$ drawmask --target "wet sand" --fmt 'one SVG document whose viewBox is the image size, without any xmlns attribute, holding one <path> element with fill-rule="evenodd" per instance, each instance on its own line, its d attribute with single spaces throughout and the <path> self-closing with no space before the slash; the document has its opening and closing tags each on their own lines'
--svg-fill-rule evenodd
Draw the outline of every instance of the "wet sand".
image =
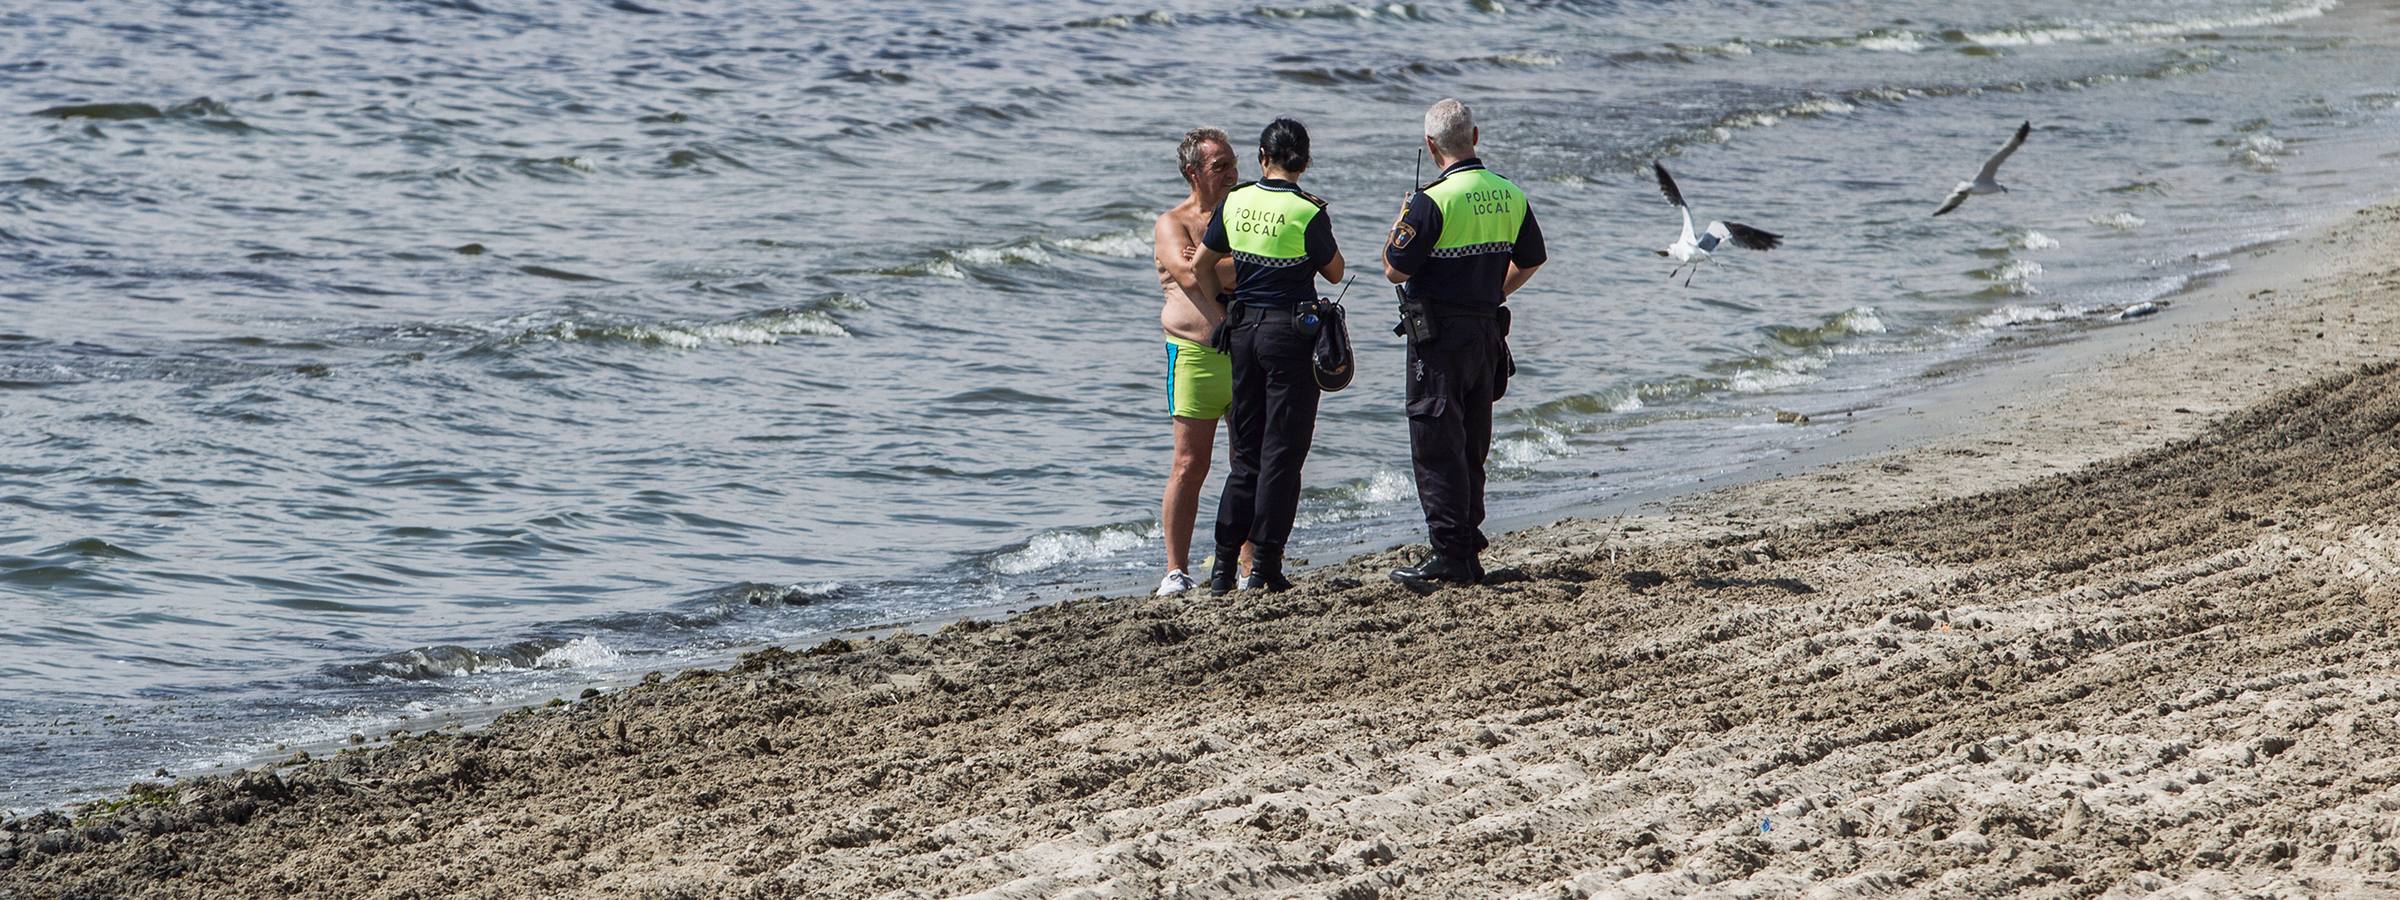
<svg viewBox="0 0 2400 900">
<path fill-rule="evenodd" d="M 2259 254 L 2150 319 L 1939 382 L 1907 408 L 1881 411 L 1787 475 L 1512 534 L 1493 560 L 1523 566 L 1522 580 L 1417 595 L 1380 579 L 1399 551 L 1318 570 L 1284 596 L 1075 600 L 1000 621 L 752 657 L 496 722 L 290 765 L 148 787 L 78 817 L 38 816 L 0 825 L 0 896 L 1334 896 L 2184 896 L 2400 893 L 2399 517 L 2400 371 L 2387 361 L 2400 334 L 2400 206 L 2384 205 Z"/>
</svg>

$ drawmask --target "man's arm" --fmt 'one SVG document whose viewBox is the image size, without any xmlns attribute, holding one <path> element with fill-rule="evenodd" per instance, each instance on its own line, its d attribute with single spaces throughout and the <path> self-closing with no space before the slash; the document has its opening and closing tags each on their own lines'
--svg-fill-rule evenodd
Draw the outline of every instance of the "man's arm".
<svg viewBox="0 0 2400 900">
<path fill-rule="evenodd" d="M 1511 261 L 1502 286 L 1503 297 L 1514 292 L 1529 280 L 1535 271 L 1547 261 L 1546 246 L 1538 222 L 1529 204 L 1511 252 Z"/>
<path fill-rule="evenodd" d="M 1420 192 L 1414 192 L 1405 200 L 1401 214 L 1394 222 L 1382 254 L 1384 274 L 1391 283 L 1398 284 L 1407 281 L 1428 259 L 1432 245 L 1437 241 L 1440 228 L 1438 209 L 1429 198 Z"/>
<path fill-rule="evenodd" d="M 1195 255 L 1193 266 L 1196 281 L 1202 297 L 1212 299 L 1220 297 L 1224 291 L 1224 281 L 1220 276 L 1218 264 L 1229 257 L 1232 250 L 1224 222 L 1224 205 L 1222 201 L 1214 212 L 1201 240 L 1201 247 Z"/>
<path fill-rule="evenodd" d="M 1197 294 L 1199 287 L 1195 262 L 1197 246 L 1191 242 L 1183 227 L 1173 219 L 1172 215 L 1160 215 L 1154 226 L 1154 256 L 1157 266 L 1181 289 L 1196 296 L 1211 296 Z"/>
<path fill-rule="evenodd" d="M 1223 295 L 1223 283 L 1220 279 L 1217 263 L 1229 259 L 1227 255 L 1208 247 L 1202 247 L 1197 252 L 1193 267 L 1196 285 L 1200 297 L 1213 299 Z"/>
<path fill-rule="evenodd" d="M 1504 296 L 1512 294 L 1530 279 L 1539 267 L 1525 268 L 1511 262 L 1503 282 L 1502 291 Z"/>
</svg>

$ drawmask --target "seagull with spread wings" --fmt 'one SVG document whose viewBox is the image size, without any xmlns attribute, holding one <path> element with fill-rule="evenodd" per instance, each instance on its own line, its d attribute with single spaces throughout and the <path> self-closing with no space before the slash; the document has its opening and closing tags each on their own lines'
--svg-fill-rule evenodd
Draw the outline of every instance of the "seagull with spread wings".
<svg viewBox="0 0 2400 900">
<path fill-rule="evenodd" d="M 1964 203 L 1969 196 L 2008 192 L 2007 188 L 1996 181 L 1996 176 L 2000 167 L 2025 141 L 2030 133 L 2030 121 L 2025 121 L 2015 132 L 2011 139 L 1986 161 L 1974 180 L 1958 183 L 1941 207 L 1932 214 L 1937 217 L 1951 212 Z"/>
<path fill-rule="evenodd" d="M 1782 243 L 1779 235 L 1737 223 L 1711 220 L 1705 228 L 1696 233 L 1690 211 L 1676 183 L 1664 167 L 1654 160 L 1653 168 L 1661 191 L 1683 216 L 1681 237 L 1667 248 L 1655 251 L 1659 256 L 1673 258 L 1678 264 L 1669 275 L 1670 282 L 1679 271 L 1684 274 L 1686 288 L 1700 264 L 1726 243 L 1742 248 L 1761 251 L 1771 250 Z"/>
</svg>

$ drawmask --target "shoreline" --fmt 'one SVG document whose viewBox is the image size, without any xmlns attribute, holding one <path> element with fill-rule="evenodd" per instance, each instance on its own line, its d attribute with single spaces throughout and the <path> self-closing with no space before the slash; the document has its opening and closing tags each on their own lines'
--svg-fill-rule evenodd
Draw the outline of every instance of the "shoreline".
<svg viewBox="0 0 2400 900">
<path fill-rule="evenodd" d="M 1785 893 L 1820 878 L 1856 890 L 1940 890 L 2009 883 L 2084 894 L 2106 887 L 2003 861 L 2111 846 L 2126 777 L 2070 761 L 2151 755 L 2152 806 L 2248 784 L 2261 756 L 2378 772 L 2384 758 L 2348 760 L 2301 737 L 2106 733 L 2111 715 L 2056 729 L 2050 712 L 2112 689 L 2057 690 L 2051 679 L 2132 647 L 2239 635 L 2239 617 L 2161 637 L 2114 606 L 2264 566 L 2260 541 L 2310 542 L 2379 604 L 2391 560 L 2370 512 L 2318 499 L 2353 531 L 2294 527 L 2308 515 L 2235 509 L 2227 497 L 2123 507 L 2184 528 L 2058 572 L 2019 573 L 2018 557 L 2077 553 L 2064 536 L 1988 530 L 1978 515 L 2038 524 L 2151 469 L 2211 477 L 2191 456 L 2235 445 L 2328 399 L 2367 409 L 2400 333 L 2400 271 L 2373 258 L 2400 233 L 2400 204 L 2385 203 L 2236 255 L 2234 270 L 2178 293 L 2166 314 L 2104 328 L 1861 412 L 1838 438 L 1691 493 L 1626 499 L 1510 533 L 1491 562 L 1526 567 L 1530 581 L 1418 596 L 1378 581 L 1398 547 L 1309 570 L 1301 591 L 1275 597 L 1069 599 L 995 621 L 962 616 L 746 655 L 724 671 L 696 668 L 559 707 L 501 713 L 487 729 L 404 737 L 384 747 L 128 792 L 72 824 L 41 813 L 0 830 L 0 898 L 62 892 L 419 894 L 662 893 L 691 879 L 773 895 L 828 890 L 1037 895 L 1081 887 L 1226 893 L 1350 888 L 1456 892 L 1479 877 L 1607 895 L 1703 890 Z M 2121 846 L 2093 864 L 2136 890 L 2381 885 L 2385 846 L 2359 837 L 2326 858 L 2261 824 L 2262 840 L 2193 849 L 2152 876 Z M 1912 701 L 1855 674 L 1912 678 L 1947 667 L 1943 647 L 2020 680 L 1960 694 L 1972 674 L 1935 685 L 1945 696 L 2019 692 L 1992 720 L 1942 721 L 1903 709 Z M 2334 702 L 2327 686 L 2377 678 L 2328 663 L 2300 679 L 2269 673 L 2164 718 L 2217 705 L 2311 706 Z M 1808 773 L 1886 743 L 1920 769 L 1878 769 L 1914 795 Z M 2112 715 L 2187 704 L 2198 682 L 2142 684 L 2166 663 L 2145 659 Z M 1812 657 L 1827 657 L 1815 719 L 1779 719 L 1773 703 L 1800 703 L 1774 672 L 1809 674 Z M 2066 800 L 2011 807 L 2009 785 L 1948 770 L 2014 766 Z M 1724 694 L 1680 704 L 1628 672 L 1674 665 Z M 1866 865 L 1819 875 L 1842 846 L 1855 858 L 1949 865 L 1946 876 Z M 1687 794 L 1642 793 L 1661 816 L 1605 799 L 1651 777 L 1679 781 Z M 2194 509 L 2248 536 L 2234 548 L 2190 540 Z M 1544 867 L 1556 833 L 1606 857 Z M 152 880 L 159 853 L 186 864 L 181 880 Z M 1467 666 L 1429 680 L 1412 653 Z M 1924 535 L 1959 538 L 1965 550 L 1918 543 Z M 1705 789 L 1707 772 L 1749 785 Z M 2187 758 L 2208 781 L 2166 769 Z"/>
<path fill-rule="evenodd" d="M 2019 368 L 2071 345 L 2102 354 L 2116 353 L 2140 338 L 2135 326 L 2164 324 L 2169 316 L 2155 316 L 2138 323 L 2090 324 L 2074 330 L 2035 332 L 2021 341 L 1984 348 L 1936 363 L 1937 369 L 1955 373 L 1938 384 L 1849 410 L 1867 415 L 1855 425 L 1844 424 L 1841 433 L 1785 460 L 1740 465 L 1715 478 L 1635 492 L 1607 500 L 1513 516 L 1496 516 L 1487 531 L 1503 535 L 1585 519 L 1647 516 L 1664 511 L 1673 519 L 1697 511 L 1687 504 L 1705 495 L 1799 475 L 1928 443 L 1921 425 L 1896 441 L 1888 435 L 1892 416 L 1935 416 L 1955 421 L 1983 387 L 2025 381 Z M 1083 583 L 1062 596 L 982 604 L 918 618 L 888 620 L 789 636 L 784 640 L 732 646 L 674 661 L 676 665 L 644 674 L 623 671 L 575 687 L 611 693 L 640 683 L 649 675 L 674 676 L 686 670 L 729 668 L 750 654 L 773 647 L 811 645 L 830 640 L 878 640 L 905 633 L 937 631 L 959 621 L 1003 619 L 1056 603 L 1095 598 L 1127 599 L 1147 596 L 1150 585 L 1145 577 Z M 176 778 L 216 776 L 282 763 L 296 751 L 318 756 L 383 745 L 392 729 L 412 733 L 474 731 L 508 715 L 543 703 L 528 694 L 515 700 L 456 705 L 387 719 L 359 732 L 366 740 L 355 746 L 340 737 L 279 742 L 236 761 L 177 773 Z M 1342 561 L 1297 567 L 1299 576 L 1422 545 L 1422 538 L 1393 545 L 1379 539 L 1347 541 L 1333 555 Z M 2162 305 L 2180 309 L 2187 300 L 2199 300 L 2220 317 L 2232 308 L 2219 297 L 2211 303 L 2208 286 L 2227 277 L 2220 273 L 2158 298 Z M 2316 229 L 2308 229 L 2225 254 L 2225 259 L 2254 261 Z M 0 818 L 75 808 L 98 798 L 86 797 L 29 809 L 0 811 Z M 1941 403 L 1923 399 L 1935 392 L 1945 395 Z M 1505 551 L 1508 540 L 1499 540 L 1494 550 Z"/>
<path fill-rule="evenodd" d="M 1727 470 L 1697 489 L 1645 492 L 1507 523 L 1512 530 L 1551 527 L 1563 519 L 1628 519 L 1644 522 L 1651 540 L 1690 538 L 1721 529 L 1791 528 L 1999 490 L 2183 440 L 2283 390 L 2400 354 L 2400 313 L 2369 307 L 2345 310 L 2332 322 L 2326 303 L 2303 292 L 2338 280 L 2358 242 L 2339 236 L 2400 208 L 2400 199 L 2383 199 L 2265 242 L 2225 253 L 2230 267 L 2155 300 L 2162 312 L 2063 335 L 2035 334 L 1936 366 L 1919 377 L 1934 383 L 1840 418 L 1843 434 L 1780 459 Z M 2276 327 L 2287 334 L 2273 341 L 2227 331 Z M 2265 353 L 2290 351 L 2283 362 L 2265 361 Z"/>
</svg>

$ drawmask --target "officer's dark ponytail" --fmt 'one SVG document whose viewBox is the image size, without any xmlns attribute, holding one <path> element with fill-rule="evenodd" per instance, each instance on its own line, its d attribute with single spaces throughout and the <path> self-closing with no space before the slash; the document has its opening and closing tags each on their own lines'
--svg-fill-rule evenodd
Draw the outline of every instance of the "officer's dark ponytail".
<svg viewBox="0 0 2400 900">
<path fill-rule="evenodd" d="M 1263 129 L 1260 139 L 1260 152 L 1262 161 L 1295 175 L 1304 172 L 1310 163 L 1310 141 L 1305 127 L 1298 121 L 1288 118 L 1277 118 Z"/>
</svg>

